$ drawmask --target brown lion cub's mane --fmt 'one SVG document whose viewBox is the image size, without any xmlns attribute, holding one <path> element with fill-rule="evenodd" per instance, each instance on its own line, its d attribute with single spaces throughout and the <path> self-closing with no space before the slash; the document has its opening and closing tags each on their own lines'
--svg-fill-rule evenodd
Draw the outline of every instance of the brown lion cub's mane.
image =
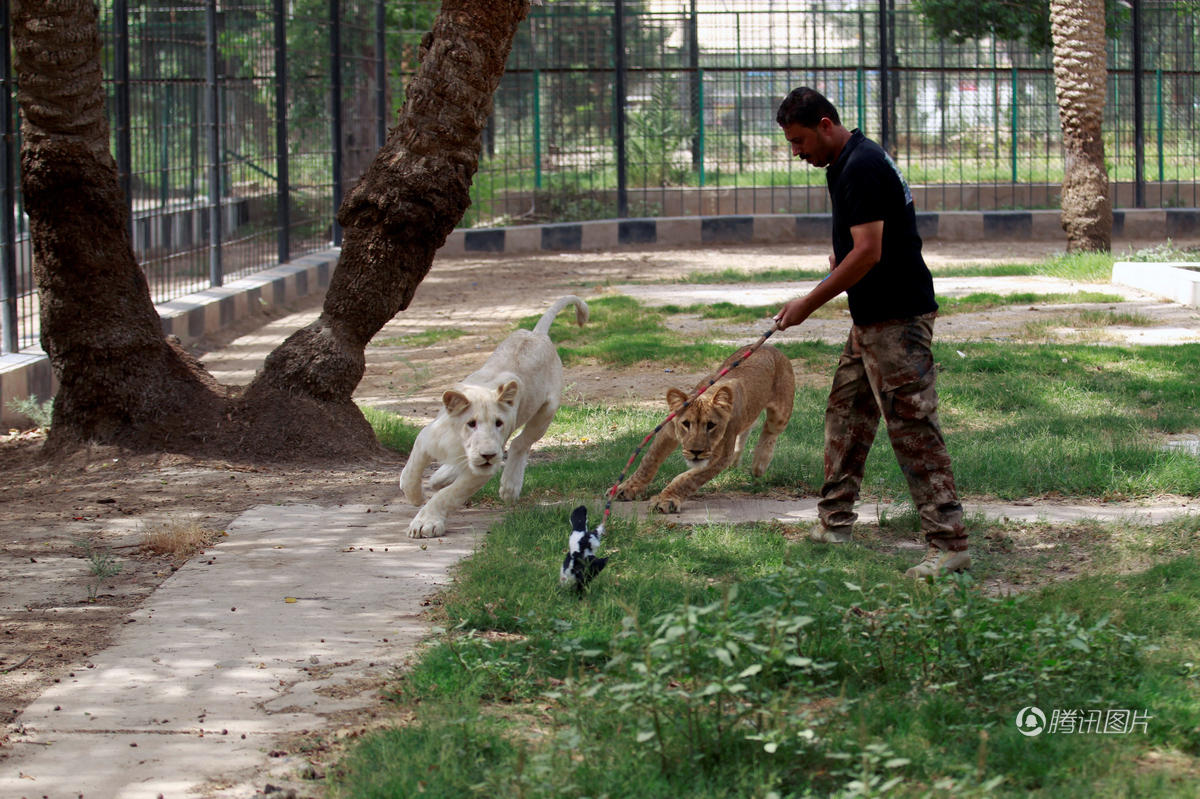
<svg viewBox="0 0 1200 799">
<path fill-rule="evenodd" d="M 793 406 L 795 390 L 794 372 L 788 359 L 775 348 L 765 344 L 684 408 L 688 395 L 674 387 L 667 392 L 667 404 L 677 416 L 660 430 L 635 473 L 618 487 L 615 497 L 623 501 L 642 497 L 663 462 L 677 447 L 681 448 L 689 469 L 675 477 L 651 502 L 651 510 L 666 513 L 679 513 L 685 500 L 720 472 L 738 463 L 753 423 L 765 411 L 763 429 L 753 455 L 750 471 L 756 478 L 764 474 L 772 458 L 777 440 L 789 421 Z M 743 356 L 740 350 L 722 363 L 722 370 Z"/>
</svg>

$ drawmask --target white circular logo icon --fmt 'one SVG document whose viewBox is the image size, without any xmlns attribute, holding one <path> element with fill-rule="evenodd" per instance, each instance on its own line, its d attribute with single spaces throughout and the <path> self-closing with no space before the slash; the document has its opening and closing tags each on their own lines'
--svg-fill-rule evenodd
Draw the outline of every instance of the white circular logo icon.
<svg viewBox="0 0 1200 799">
<path fill-rule="evenodd" d="M 1037 706 L 1026 706 L 1017 713 L 1016 724 L 1018 731 L 1023 735 L 1030 737 L 1036 736 L 1043 732 L 1046 726 L 1046 716 Z"/>
</svg>

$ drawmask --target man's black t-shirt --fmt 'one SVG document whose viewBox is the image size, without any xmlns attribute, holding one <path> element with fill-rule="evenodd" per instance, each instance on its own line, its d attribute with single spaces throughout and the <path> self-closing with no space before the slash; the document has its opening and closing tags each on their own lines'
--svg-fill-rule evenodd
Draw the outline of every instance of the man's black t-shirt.
<svg viewBox="0 0 1200 799">
<path fill-rule="evenodd" d="M 910 191 L 896 165 L 882 148 L 855 129 L 835 162 L 827 170 L 827 180 L 832 202 L 833 243 L 836 262 L 840 263 L 854 247 L 850 227 L 880 220 L 884 222 L 881 259 L 864 277 L 847 291 L 852 319 L 857 326 L 920 315 L 937 310 L 931 275 L 921 253 L 922 242 L 917 231 L 915 211 Z"/>
</svg>

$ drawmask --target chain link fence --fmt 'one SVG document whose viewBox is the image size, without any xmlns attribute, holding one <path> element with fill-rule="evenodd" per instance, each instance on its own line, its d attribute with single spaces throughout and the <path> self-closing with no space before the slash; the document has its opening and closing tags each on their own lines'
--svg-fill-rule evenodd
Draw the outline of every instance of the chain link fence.
<svg viewBox="0 0 1200 799">
<path fill-rule="evenodd" d="M 549 3 L 534 7 L 517 38 L 482 141 L 483 153 L 464 227 L 623 217 L 825 212 L 824 174 L 792 159 L 773 119 L 785 92 L 801 84 L 820 89 L 838 106 L 844 122 L 885 143 L 904 172 L 922 211 L 1056 208 L 1062 173 L 1060 134 L 1049 53 L 1002 40 L 939 43 L 905 0 L 821 0 L 805 4 L 768 0 L 641 0 Z M 341 242 L 333 212 L 381 145 L 417 64 L 417 48 L 441 4 L 435 0 L 100 0 L 103 64 L 113 151 L 130 206 L 132 241 L 157 303 L 220 284 Z M 1196 0 L 1134 0 L 1109 48 L 1106 151 L 1117 207 L 1195 207 L 1200 205 L 1200 138 L 1195 135 L 1200 96 Z M 19 113 L 10 60 L 2 74 L 6 152 L 0 160 L 4 353 L 37 346 L 37 306 L 19 187 Z"/>
</svg>

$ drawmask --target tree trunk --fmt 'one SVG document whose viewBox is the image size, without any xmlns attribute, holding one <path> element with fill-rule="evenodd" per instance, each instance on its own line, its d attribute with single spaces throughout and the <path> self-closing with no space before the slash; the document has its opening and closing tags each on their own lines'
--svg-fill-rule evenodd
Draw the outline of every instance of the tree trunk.
<svg viewBox="0 0 1200 799">
<path fill-rule="evenodd" d="M 1051 0 L 1050 9 L 1055 85 L 1062 129 L 1065 161 L 1062 195 L 1062 225 L 1067 234 L 1068 251 L 1106 251 L 1111 249 L 1112 211 L 1108 177 L 1105 166 L 1102 127 L 1107 82 L 1104 0 Z"/>
<path fill-rule="evenodd" d="M 268 357 L 264 369 L 244 392 L 219 386 L 196 360 L 166 338 L 129 240 L 129 218 L 110 147 L 101 79 L 97 10 L 93 0 L 13 0 L 13 43 L 23 121 L 22 186 L 30 227 L 41 307 L 42 339 L 59 382 L 47 450 L 94 442 L 133 448 L 255 458 L 339 457 L 368 455 L 379 451 L 373 432 L 351 397 L 365 369 L 364 348 L 375 333 L 410 301 L 438 249 L 469 207 L 469 187 L 478 163 L 480 139 L 517 27 L 528 11 L 529 0 L 446 0 L 422 48 L 423 60 L 397 124 L 361 182 L 349 194 L 339 212 L 346 242 L 319 320 L 293 335 Z"/>
<path fill-rule="evenodd" d="M 347 195 L 337 216 L 344 229 L 343 250 L 326 296 L 321 317 L 295 333 L 269 355 L 262 370 L 241 398 L 246 407 L 258 407 L 288 397 L 337 410 L 349 429 L 351 418 L 363 418 L 350 399 L 365 370 L 364 348 L 377 331 L 409 303 L 417 287 L 428 272 L 436 252 L 470 206 L 469 187 L 478 165 L 481 135 L 518 26 L 528 12 L 529 0 L 445 0 L 430 32 L 422 42 L 420 68 L 411 83 L 397 125 L 357 186 Z"/>
<path fill-rule="evenodd" d="M 128 234 L 129 216 L 110 151 L 101 77 L 97 9 L 92 0 L 59 0 L 51 3 L 20 0 L 12 4 L 12 33 L 22 126 L 22 188 L 32 239 L 34 275 L 40 296 L 41 340 L 60 382 L 47 446 L 52 450 L 86 441 L 117 442 L 136 448 L 174 437 L 170 444 L 186 447 L 203 439 L 215 424 L 223 392 L 191 357 L 165 339 L 144 276 L 135 259 Z M 178 418 L 192 419 L 192 431 L 181 434 L 173 423 Z"/>
</svg>

